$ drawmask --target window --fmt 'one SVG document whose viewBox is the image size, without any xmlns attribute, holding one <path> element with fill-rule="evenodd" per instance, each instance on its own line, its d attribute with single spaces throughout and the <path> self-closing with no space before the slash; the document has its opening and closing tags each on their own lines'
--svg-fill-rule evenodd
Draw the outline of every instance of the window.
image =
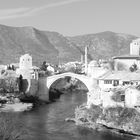
<svg viewBox="0 0 140 140">
<path fill-rule="evenodd" d="M 112 80 L 106 80 L 105 79 L 104 84 L 112 84 Z"/>
<path fill-rule="evenodd" d="M 119 81 L 118 80 L 114 80 L 114 84 L 112 85 L 117 86 L 119 85 Z"/>
<path fill-rule="evenodd" d="M 121 95 L 121 101 L 125 101 L 125 95 Z"/>
</svg>

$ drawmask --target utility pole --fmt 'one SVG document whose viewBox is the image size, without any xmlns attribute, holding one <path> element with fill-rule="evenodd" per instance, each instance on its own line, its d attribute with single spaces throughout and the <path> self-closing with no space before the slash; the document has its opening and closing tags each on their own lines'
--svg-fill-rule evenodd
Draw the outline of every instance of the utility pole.
<svg viewBox="0 0 140 140">
<path fill-rule="evenodd" d="M 86 46 L 85 49 L 85 74 L 87 74 L 88 68 L 87 56 L 88 52 L 88 46 Z"/>
</svg>

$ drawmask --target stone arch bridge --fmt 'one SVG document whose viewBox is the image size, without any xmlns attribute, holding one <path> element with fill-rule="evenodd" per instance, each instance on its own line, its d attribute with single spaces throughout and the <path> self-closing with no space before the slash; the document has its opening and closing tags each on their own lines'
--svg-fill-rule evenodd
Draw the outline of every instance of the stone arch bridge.
<svg viewBox="0 0 140 140">
<path fill-rule="evenodd" d="M 64 78 L 68 76 L 69 77 L 75 78 L 79 80 L 83 83 L 84 83 L 88 90 L 90 90 L 90 86 L 91 88 L 90 84 L 89 80 L 90 82 L 90 77 L 83 75 L 77 74 L 70 72 L 66 72 L 68 73 L 64 73 L 60 74 L 47 77 L 47 84 L 48 90 L 50 88 L 53 83 L 59 79 Z"/>
<path fill-rule="evenodd" d="M 39 92 L 38 92 L 40 99 L 45 100 L 45 99 L 49 99 L 49 90 L 52 84 L 59 79 L 67 77 L 67 76 L 78 79 L 79 80 L 87 87 L 88 91 L 91 91 L 93 89 L 95 81 L 92 78 L 85 75 L 76 74 L 71 72 L 66 72 L 68 73 L 64 73 L 51 76 L 47 77 L 46 77 L 42 80 L 41 78 L 41 81 L 39 83 Z"/>
</svg>

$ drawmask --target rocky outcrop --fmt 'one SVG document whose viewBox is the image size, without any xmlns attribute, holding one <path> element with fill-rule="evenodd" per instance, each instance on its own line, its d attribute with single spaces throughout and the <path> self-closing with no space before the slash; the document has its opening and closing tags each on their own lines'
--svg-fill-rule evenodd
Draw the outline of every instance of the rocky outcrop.
<svg viewBox="0 0 140 140">
<path fill-rule="evenodd" d="M 140 127 L 139 129 L 140 123 L 140 112 L 135 109 L 129 108 L 124 108 L 120 107 L 110 108 L 103 109 L 102 107 L 93 105 L 88 109 L 85 105 L 77 108 L 76 107 L 75 114 L 75 120 L 77 125 L 81 125 L 90 128 L 101 130 L 109 129 L 114 132 L 138 136 L 140 136 Z"/>
</svg>

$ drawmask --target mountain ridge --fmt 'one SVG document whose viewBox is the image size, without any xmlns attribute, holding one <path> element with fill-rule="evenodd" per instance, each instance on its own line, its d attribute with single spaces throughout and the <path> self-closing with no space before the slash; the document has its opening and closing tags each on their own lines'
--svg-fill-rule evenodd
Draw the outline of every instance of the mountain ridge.
<svg viewBox="0 0 140 140">
<path fill-rule="evenodd" d="M 43 61 L 45 61 L 49 63 L 57 64 L 64 63 L 71 61 L 80 61 L 81 55 L 84 55 L 84 50 L 85 46 L 89 46 L 88 57 L 90 62 L 93 59 L 108 59 L 115 55 L 119 55 L 128 54 L 129 52 L 129 46 L 130 42 L 138 37 L 131 35 L 120 33 L 115 33 L 111 31 L 106 31 L 98 33 L 92 34 L 80 35 L 72 37 L 63 36 L 63 35 L 57 32 L 51 31 L 42 31 L 30 26 L 20 27 L 13 27 L 5 25 L 0 25 L 0 63 L 2 64 L 6 64 L 15 63 L 19 62 L 19 57 L 24 54 L 27 53 L 31 54 L 33 58 L 33 62 L 35 65 L 39 65 L 43 63 Z"/>
</svg>

